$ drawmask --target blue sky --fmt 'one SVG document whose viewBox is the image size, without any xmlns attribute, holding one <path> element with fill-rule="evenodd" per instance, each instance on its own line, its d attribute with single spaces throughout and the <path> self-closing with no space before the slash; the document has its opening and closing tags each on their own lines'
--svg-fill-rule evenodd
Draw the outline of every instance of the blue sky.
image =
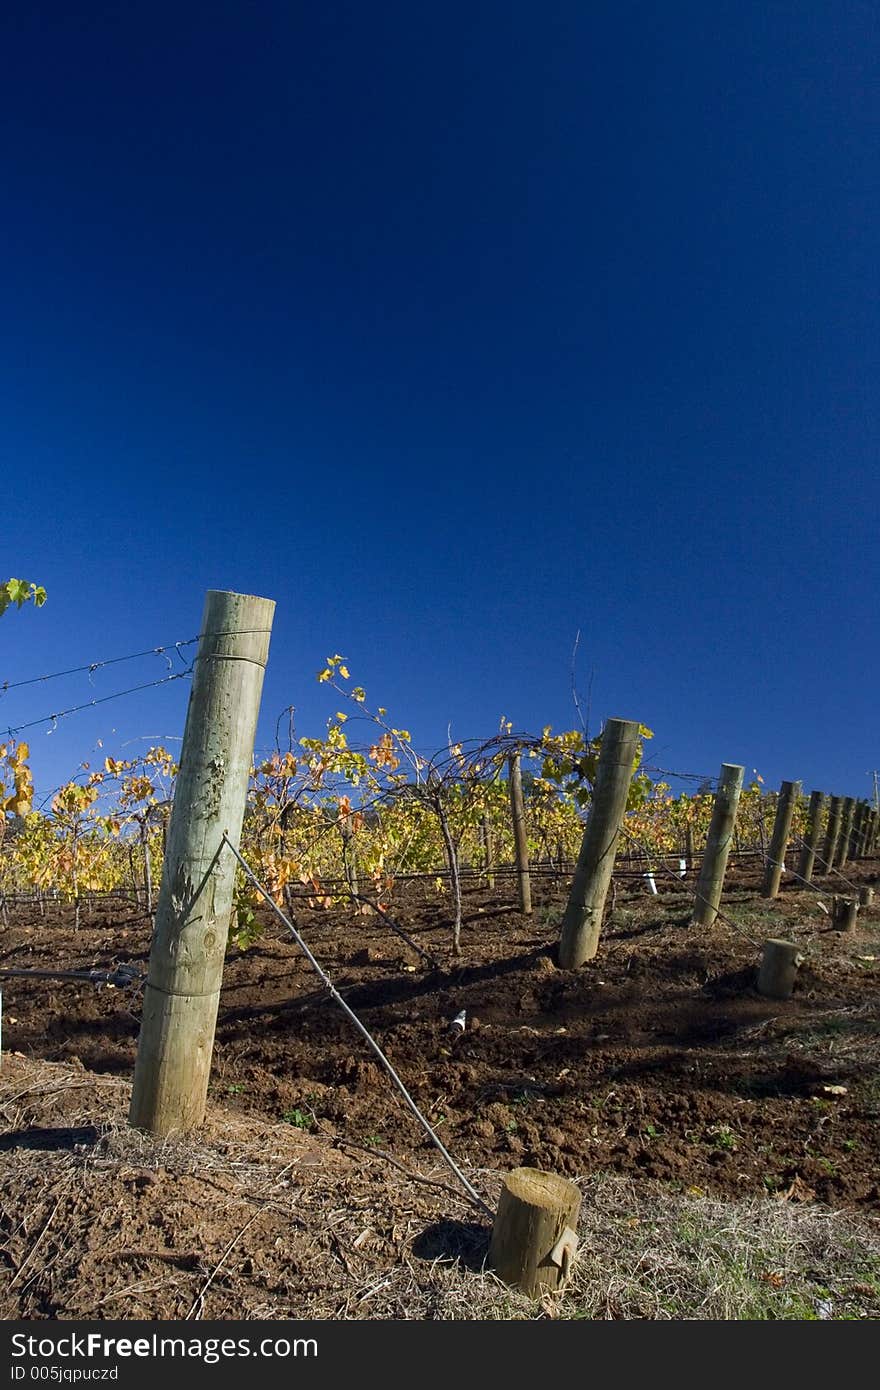
<svg viewBox="0 0 880 1390">
<path fill-rule="evenodd" d="M 313 678 L 329 652 L 345 653 L 354 679 L 425 747 L 494 733 L 503 714 L 524 730 L 574 727 L 570 655 L 579 630 L 578 687 L 592 683 L 592 718 L 635 717 L 656 730 L 649 762 L 713 775 L 723 760 L 841 794 L 866 795 L 877 763 L 877 420 L 880 97 L 876 7 L 860 3 L 634 3 L 302 5 L 6 6 L 1 17 L 3 302 L 0 336 L 0 449 L 6 517 L 3 571 L 47 586 L 46 607 L 3 617 L 1 678 L 10 682 L 194 636 L 208 587 L 257 593 L 278 602 L 258 743 L 271 745 L 278 712 L 295 704 L 299 733 L 315 734 L 337 702 Z M 49 789 L 102 750 L 127 753 L 182 733 L 188 688 L 180 680 L 28 731 L 38 786 Z M 8 692 L 0 700 L 3 729 L 165 674 L 158 657 Z"/>
</svg>

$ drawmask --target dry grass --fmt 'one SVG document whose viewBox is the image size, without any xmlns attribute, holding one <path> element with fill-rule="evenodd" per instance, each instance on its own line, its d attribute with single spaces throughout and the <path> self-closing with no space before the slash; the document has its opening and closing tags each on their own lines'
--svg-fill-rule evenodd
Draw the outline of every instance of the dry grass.
<svg viewBox="0 0 880 1390">
<path fill-rule="evenodd" d="M 814 1204 L 769 1197 L 735 1204 L 601 1174 L 578 1176 L 583 1199 L 579 1258 L 564 1294 L 536 1305 L 503 1286 L 484 1267 L 489 1225 L 445 1183 L 448 1175 L 416 1156 L 403 1169 L 368 1151 L 334 1147 L 289 1125 L 260 1124 L 216 1109 L 196 1137 L 156 1142 L 126 1127 L 128 1084 L 78 1067 L 6 1058 L 0 1092 L 0 1312 L 2 1318 L 411 1319 L 831 1319 L 880 1317 L 880 1225 L 869 1217 L 827 1211 Z M 494 1205 L 503 1175 L 496 1171 L 470 1171 L 469 1177 Z"/>
</svg>

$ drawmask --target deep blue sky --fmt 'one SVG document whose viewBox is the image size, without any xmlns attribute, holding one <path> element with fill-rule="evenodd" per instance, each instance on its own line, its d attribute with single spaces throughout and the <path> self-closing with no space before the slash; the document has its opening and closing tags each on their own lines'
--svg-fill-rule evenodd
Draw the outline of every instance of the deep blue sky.
<svg viewBox="0 0 880 1390">
<path fill-rule="evenodd" d="M 637 717 L 657 731 L 648 761 L 713 774 L 723 760 L 846 794 L 867 795 L 877 765 L 878 273 L 880 112 L 877 7 L 853 0 L 632 3 L 333 4 L 4 5 L 0 19 L 2 318 L 0 325 L 0 457 L 5 485 L 4 572 L 44 583 L 49 603 L 2 619 L 2 678 L 11 681 L 195 635 L 207 587 L 272 596 L 278 603 L 259 741 L 270 745 L 278 711 L 296 704 L 300 733 L 316 733 L 336 701 L 313 678 L 328 652 L 345 653 L 355 679 L 426 747 L 494 732 L 503 713 L 520 729 L 574 726 L 569 658 L 579 629 L 578 683 L 583 693 L 593 668 L 592 718 Z M 39 786 L 54 786 L 95 750 L 130 752 L 182 731 L 188 686 L 182 681 L 28 732 Z M 3 728 L 163 674 L 157 658 L 6 694 L 0 701 Z"/>
</svg>

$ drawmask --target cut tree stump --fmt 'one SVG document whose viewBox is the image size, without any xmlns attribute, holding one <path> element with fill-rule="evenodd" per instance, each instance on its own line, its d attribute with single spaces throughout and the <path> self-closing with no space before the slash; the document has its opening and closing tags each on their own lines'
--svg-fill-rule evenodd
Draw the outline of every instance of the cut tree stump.
<svg viewBox="0 0 880 1390">
<path fill-rule="evenodd" d="M 859 888 L 859 906 L 866 907 L 873 905 L 874 891 L 874 887 L 865 885 Z"/>
<path fill-rule="evenodd" d="M 758 992 L 768 997 L 782 999 L 791 997 L 798 969 L 803 958 L 796 944 L 780 939 L 770 939 L 765 942 L 757 983 Z"/>
<path fill-rule="evenodd" d="M 493 1228 L 488 1259 L 489 1265 L 505 1283 L 518 1288 L 532 1298 L 558 1290 L 567 1277 L 577 1244 L 576 1231 L 582 1196 L 576 1185 L 559 1175 L 528 1167 L 512 1170 L 504 1183 Z"/>
<path fill-rule="evenodd" d="M 832 899 L 832 923 L 835 929 L 842 931 L 848 931 L 855 928 L 859 906 L 859 901 L 835 894 Z"/>
</svg>

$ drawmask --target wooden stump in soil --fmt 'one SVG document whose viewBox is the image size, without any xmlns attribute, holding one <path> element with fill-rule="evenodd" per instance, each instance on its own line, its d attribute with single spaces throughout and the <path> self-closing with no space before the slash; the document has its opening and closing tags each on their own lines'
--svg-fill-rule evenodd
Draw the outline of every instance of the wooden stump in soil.
<svg viewBox="0 0 880 1390">
<path fill-rule="evenodd" d="M 779 939 L 770 939 L 764 943 L 763 954 L 757 982 L 758 992 L 768 997 L 782 999 L 791 997 L 798 969 L 803 959 L 796 944 Z"/>
<path fill-rule="evenodd" d="M 872 886 L 865 885 L 859 888 L 859 905 L 862 907 L 868 907 L 873 904 L 874 890 Z"/>
<path fill-rule="evenodd" d="M 576 1231 L 581 1202 L 581 1193 L 575 1185 L 559 1175 L 528 1167 L 513 1170 L 505 1180 L 494 1223 L 488 1259 L 489 1265 L 504 1282 L 533 1297 L 558 1290 L 567 1277 L 577 1242 Z"/>
<path fill-rule="evenodd" d="M 843 896 L 835 895 L 832 899 L 832 923 L 835 929 L 842 931 L 851 931 L 855 927 L 859 906 L 858 899 L 851 899 Z"/>
</svg>

